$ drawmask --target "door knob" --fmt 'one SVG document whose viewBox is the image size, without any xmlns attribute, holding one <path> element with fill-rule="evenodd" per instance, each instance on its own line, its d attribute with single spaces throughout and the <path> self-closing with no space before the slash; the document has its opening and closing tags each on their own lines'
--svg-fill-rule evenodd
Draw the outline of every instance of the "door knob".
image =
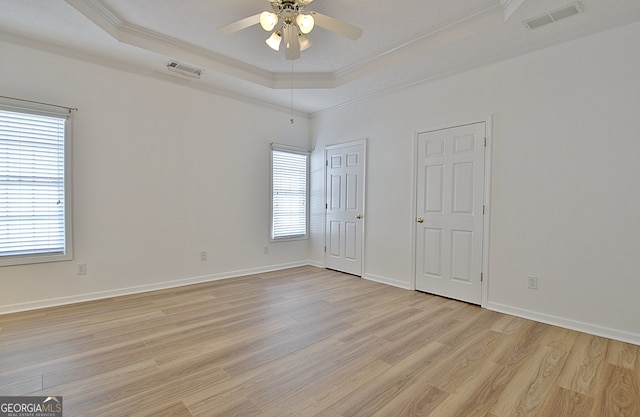
<svg viewBox="0 0 640 417">
<path fill-rule="evenodd" d="M 356 214 L 358 215 L 355 215 L 356 220 L 357 219 L 361 219 L 363 216 L 360 214 Z"/>
<path fill-rule="evenodd" d="M 424 218 L 420 217 L 418 217 L 417 220 L 418 223 L 422 223 L 424 222 Z"/>
</svg>

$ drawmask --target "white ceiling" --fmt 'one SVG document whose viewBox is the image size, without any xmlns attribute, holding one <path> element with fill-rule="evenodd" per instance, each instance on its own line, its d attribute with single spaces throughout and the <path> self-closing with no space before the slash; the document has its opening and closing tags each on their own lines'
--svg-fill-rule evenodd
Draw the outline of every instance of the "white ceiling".
<svg viewBox="0 0 640 417">
<path fill-rule="evenodd" d="M 287 61 L 283 54 L 271 50 L 263 41 L 269 36 L 257 25 L 231 35 L 220 35 L 216 28 L 271 8 L 266 0 L 3 0 L 0 4 L 0 40 L 21 44 L 175 81 L 204 90 L 289 107 L 293 85 L 295 111 L 312 113 L 422 82 L 432 80 L 606 29 L 640 20 L 640 0 L 582 0 L 583 13 L 534 30 L 527 30 L 521 21 L 567 6 L 572 0 L 316 0 L 307 9 L 338 18 L 361 28 L 364 33 L 359 40 L 353 41 L 317 27 L 308 35 L 314 45 L 294 61 Z M 166 66 L 171 58 L 203 69 L 201 80 L 190 80 L 167 71 Z"/>
</svg>

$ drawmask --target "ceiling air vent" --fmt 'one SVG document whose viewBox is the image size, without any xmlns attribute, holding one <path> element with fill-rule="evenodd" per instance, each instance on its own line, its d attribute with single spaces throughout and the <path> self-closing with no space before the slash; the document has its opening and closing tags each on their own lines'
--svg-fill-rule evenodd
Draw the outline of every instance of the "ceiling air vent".
<svg viewBox="0 0 640 417">
<path fill-rule="evenodd" d="M 185 64 L 175 61 L 170 61 L 167 65 L 167 69 L 185 76 L 198 79 L 201 77 L 202 70 L 198 68 Z"/>
<path fill-rule="evenodd" d="M 581 2 L 576 2 L 568 5 L 562 8 L 553 11 L 543 15 L 539 16 L 523 21 L 523 24 L 529 29 L 534 29 L 580 13 L 584 11 L 583 6 Z"/>
</svg>

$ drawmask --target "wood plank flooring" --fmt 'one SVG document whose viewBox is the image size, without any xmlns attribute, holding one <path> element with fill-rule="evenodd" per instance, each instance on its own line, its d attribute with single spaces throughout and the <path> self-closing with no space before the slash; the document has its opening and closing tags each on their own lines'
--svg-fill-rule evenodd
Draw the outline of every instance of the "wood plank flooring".
<svg viewBox="0 0 640 417">
<path fill-rule="evenodd" d="M 501 314 L 447 299 L 386 286 L 332 271 L 310 267 L 301 268 L 79 304 L 0 316 L 0 395 L 63 395 L 64 416 L 144 416 L 197 417 L 204 416 L 387 417 L 399 416 L 460 417 L 640 417 L 640 347 Z"/>
</svg>

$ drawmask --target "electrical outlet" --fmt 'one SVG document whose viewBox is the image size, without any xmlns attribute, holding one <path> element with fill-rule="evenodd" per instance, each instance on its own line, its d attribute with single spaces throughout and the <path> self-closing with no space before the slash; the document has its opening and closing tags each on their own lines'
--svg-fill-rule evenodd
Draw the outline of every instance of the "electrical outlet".
<svg viewBox="0 0 640 417">
<path fill-rule="evenodd" d="M 87 271 L 87 265 L 85 264 L 77 264 L 76 274 L 79 275 L 86 275 Z"/>
<path fill-rule="evenodd" d="M 202 261 L 206 261 L 208 256 L 207 257 L 207 253 L 206 251 L 202 251 L 200 254 L 200 260 Z"/>
<path fill-rule="evenodd" d="M 527 279 L 527 284 L 529 289 L 532 289 L 537 290 L 538 288 L 538 277 L 534 276 L 528 276 Z"/>
<path fill-rule="evenodd" d="M 263 251 L 264 254 L 268 254 L 269 252 L 269 248 L 268 246 L 264 246 Z"/>
</svg>

